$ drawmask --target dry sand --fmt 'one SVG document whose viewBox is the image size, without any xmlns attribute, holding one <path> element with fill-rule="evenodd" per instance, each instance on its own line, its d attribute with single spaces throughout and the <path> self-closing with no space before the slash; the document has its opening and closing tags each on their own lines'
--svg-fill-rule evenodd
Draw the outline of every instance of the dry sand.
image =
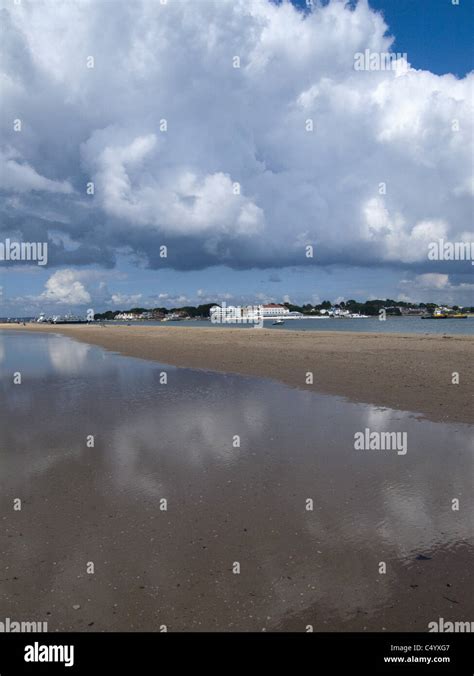
<svg viewBox="0 0 474 676">
<path fill-rule="evenodd" d="M 346 397 L 352 400 L 418 413 L 431 420 L 473 423 L 474 339 L 469 336 L 454 336 L 357 333 L 280 331 L 261 329 L 231 329 L 134 325 L 130 326 L 106 324 L 73 326 L 27 325 L 23 330 L 55 332 L 126 355 L 179 366 L 273 378 L 293 386 Z M 306 385 L 306 373 L 312 371 L 314 384 Z M 452 384 L 453 372 L 459 372 L 459 384 Z M 0 328 L 20 328 L 10 325 L 1 325 Z"/>
</svg>

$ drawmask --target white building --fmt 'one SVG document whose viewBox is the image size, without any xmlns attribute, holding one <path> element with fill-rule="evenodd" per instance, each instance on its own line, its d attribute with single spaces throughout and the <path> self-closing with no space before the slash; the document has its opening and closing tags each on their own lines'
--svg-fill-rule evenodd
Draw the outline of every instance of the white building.
<svg viewBox="0 0 474 676">
<path fill-rule="evenodd" d="M 116 320 L 129 321 L 138 319 L 138 315 L 132 313 L 120 312 L 122 313 L 118 313 L 115 317 Z"/>
<path fill-rule="evenodd" d="M 283 305 L 273 303 L 264 305 L 234 306 L 227 306 L 224 301 L 221 306 L 214 306 L 210 308 L 210 318 L 212 323 L 261 323 L 264 319 L 289 318 L 301 317 L 300 313 L 296 313 L 290 312 L 288 308 Z"/>
<path fill-rule="evenodd" d="M 222 307 L 217 305 L 210 308 L 210 319 L 212 323 L 220 324 L 227 323 L 231 324 L 248 323 L 256 324 L 262 320 L 262 306 L 229 306 L 223 301 Z"/>
<path fill-rule="evenodd" d="M 290 314 L 289 310 L 286 306 L 278 304 L 271 303 L 262 306 L 262 313 L 264 318 L 270 318 L 283 317 Z"/>
<path fill-rule="evenodd" d="M 334 316 L 338 316 L 345 317 L 350 315 L 350 314 L 349 310 L 347 310 L 340 308 L 334 307 L 336 308 L 331 308 L 331 312 L 332 312 Z"/>
</svg>

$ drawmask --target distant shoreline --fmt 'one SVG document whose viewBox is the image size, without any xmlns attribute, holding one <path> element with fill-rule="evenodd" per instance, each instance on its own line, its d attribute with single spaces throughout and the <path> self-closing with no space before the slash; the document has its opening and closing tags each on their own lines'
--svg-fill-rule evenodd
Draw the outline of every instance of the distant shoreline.
<svg viewBox="0 0 474 676">
<path fill-rule="evenodd" d="M 465 336 L 474 338 L 474 315 L 467 315 L 466 318 L 446 318 L 430 321 L 420 321 L 421 316 L 393 316 L 387 317 L 386 321 L 381 321 L 378 316 L 350 318 L 321 317 L 311 316 L 302 318 L 290 317 L 284 317 L 282 322 L 275 326 L 275 318 L 264 318 L 263 328 L 278 332 L 287 331 L 347 332 L 379 334 L 432 335 Z M 146 328 L 155 327 L 162 327 L 196 328 L 210 330 L 223 329 L 227 331 L 232 329 L 245 330 L 255 328 L 255 323 L 248 321 L 238 321 L 218 323 L 194 318 L 178 320 L 97 320 L 93 322 L 82 321 L 76 322 L 63 322 L 52 324 L 57 326 L 89 325 L 93 327 L 103 324 L 107 326 L 126 326 Z M 19 325 L 37 323 L 29 317 L 25 320 L 10 320 L 0 319 L 0 328 L 4 325 Z"/>
<path fill-rule="evenodd" d="M 472 388 L 474 377 L 474 338 L 462 335 L 456 336 L 330 332 L 321 333 L 292 331 L 224 329 L 193 328 L 192 332 L 183 327 L 100 325 L 61 326 L 32 324 L 23 326 L 5 324 L 0 326 L 0 330 L 16 330 L 57 333 L 125 355 L 178 366 L 272 378 L 292 386 L 345 397 L 351 400 L 417 413 L 433 421 L 474 423 Z M 452 384 L 453 371 L 459 373 L 459 384 Z M 306 383 L 308 371 L 313 373 L 313 385 Z"/>
</svg>

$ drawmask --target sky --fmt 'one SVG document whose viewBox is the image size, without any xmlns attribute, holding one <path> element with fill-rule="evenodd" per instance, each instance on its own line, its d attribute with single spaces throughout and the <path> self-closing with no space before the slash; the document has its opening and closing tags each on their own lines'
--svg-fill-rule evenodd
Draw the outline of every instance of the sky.
<svg viewBox="0 0 474 676">
<path fill-rule="evenodd" d="M 48 242 L 48 263 L 0 260 L 0 317 L 58 312 L 186 305 L 224 301 L 230 304 L 285 301 L 296 303 L 380 298 L 474 305 L 474 267 L 470 261 L 429 260 L 428 251 L 432 242 L 473 242 L 473 110 L 472 35 L 474 2 L 458 0 L 314 0 L 311 7 L 302 0 L 64 0 L 0 0 L 1 25 L 0 188 L 0 246 L 5 241 Z M 392 53 L 392 62 L 381 66 L 380 55 Z M 369 53 L 376 61 L 360 61 Z"/>
</svg>

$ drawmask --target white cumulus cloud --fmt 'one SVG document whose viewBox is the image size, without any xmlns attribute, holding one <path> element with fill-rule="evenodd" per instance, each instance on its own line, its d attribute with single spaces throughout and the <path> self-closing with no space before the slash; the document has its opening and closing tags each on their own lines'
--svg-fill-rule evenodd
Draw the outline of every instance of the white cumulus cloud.
<svg viewBox="0 0 474 676">
<path fill-rule="evenodd" d="M 40 298 L 45 301 L 61 304 L 81 305 L 90 303 L 91 299 L 90 293 L 86 289 L 83 283 L 80 281 L 81 273 L 71 269 L 62 269 L 52 274 L 45 284 L 45 289 Z"/>
<path fill-rule="evenodd" d="M 425 266 L 427 243 L 441 236 L 456 241 L 472 229 L 472 73 L 461 79 L 449 74 L 441 76 L 409 66 L 393 70 L 363 71 L 354 69 L 354 55 L 367 49 L 381 54 L 392 47 L 383 18 L 363 0 L 355 6 L 336 0 L 305 13 L 288 4 L 253 0 L 212 0 L 188 2 L 113 1 L 97 0 L 58 3 L 48 0 L 16 4 L 2 0 L 6 31 L 2 133 L 10 150 L 3 160 L 8 172 L 5 187 L 17 200 L 6 202 L 5 211 L 14 227 L 48 231 L 50 224 L 40 213 L 62 213 L 62 222 L 54 224 L 81 246 L 80 263 L 98 262 L 98 250 L 109 266 L 116 250 L 146 259 L 151 268 L 166 265 L 181 269 L 197 269 L 224 263 L 238 269 L 306 264 L 305 246 L 312 243 L 318 265 L 375 266 Z M 11 120 L 19 115 L 28 122 L 20 135 L 11 132 Z M 55 204 L 39 209 L 34 192 L 40 190 Z M 159 244 L 170 246 L 167 260 L 158 257 Z M 87 182 L 94 182 L 94 195 L 85 194 Z M 94 68 L 86 67 L 92 55 Z"/>
</svg>

